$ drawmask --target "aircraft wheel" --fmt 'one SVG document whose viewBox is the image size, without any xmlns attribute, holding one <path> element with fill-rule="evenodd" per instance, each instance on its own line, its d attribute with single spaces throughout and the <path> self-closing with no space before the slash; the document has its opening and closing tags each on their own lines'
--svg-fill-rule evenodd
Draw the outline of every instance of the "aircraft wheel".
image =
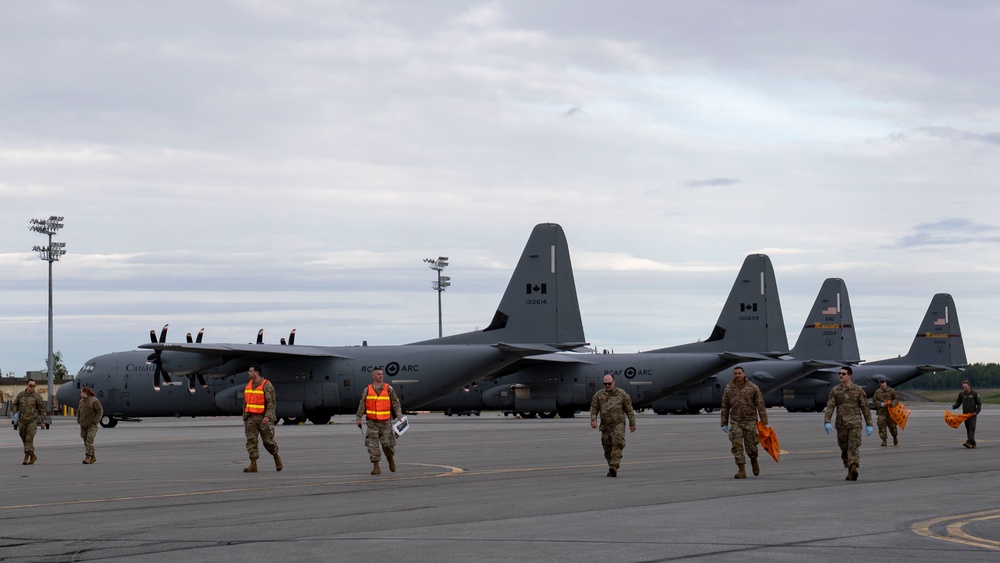
<svg viewBox="0 0 1000 563">
<path fill-rule="evenodd" d="M 663 409 L 654 409 L 654 413 L 658 415 L 666 415 L 670 414 L 670 411 Z"/>
<path fill-rule="evenodd" d="M 476 410 L 472 413 L 476 416 L 480 416 L 480 414 L 481 414 L 479 410 Z"/>
<path fill-rule="evenodd" d="M 574 418 L 576 413 L 576 409 L 571 407 L 564 407 L 557 409 L 557 413 L 560 418 Z"/>
<path fill-rule="evenodd" d="M 328 414 L 312 414 L 307 417 L 309 421 L 313 424 L 318 425 L 325 425 L 329 423 L 332 418 L 332 416 Z"/>
<path fill-rule="evenodd" d="M 118 425 L 118 420 L 110 416 L 106 415 L 102 417 L 99 423 L 101 427 L 106 428 L 113 428 Z"/>
<path fill-rule="evenodd" d="M 523 411 L 519 411 L 518 413 L 521 418 L 524 419 L 535 418 L 537 417 L 537 413 L 533 412 Z"/>
<path fill-rule="evenodd" d="M 546 411 L 539 413 L 539 417 L 545 419 L 551 419 L 556 417 L 557 413 L 556 411 Z"/>
</svg>

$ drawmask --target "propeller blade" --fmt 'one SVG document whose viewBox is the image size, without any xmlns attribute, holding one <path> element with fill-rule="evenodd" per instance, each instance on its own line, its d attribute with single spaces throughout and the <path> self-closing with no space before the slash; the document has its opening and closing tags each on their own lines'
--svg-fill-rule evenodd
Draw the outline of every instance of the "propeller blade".
<svg viewBox="0 0 1000 563">
<path fill-rule="evenodd" d="M 260 329 L 257 336 L 257 340 L 256 343 L 259 344 L 263 344 L 263 329 Z"/>
<path fill-rule="evenodd" d="M 159 341 L 161 343 L 165 343 L 166 341 L 166 337 L 169 325 L 170 324 L 165 324 L 161 331 Z"/>
<path fill-rule="evenodd" d="M 191 395 L 195 393 L 195 380 L 194 376 L 189 376 L 188 379 L 188 391 Z"/>
<path fill-rule="evenodd" d="M 193 343 L 193 340 L 192 335 L 189 331 L 187 334 L 186 332 L 186 342 L 190 344 L 191 343 Z"/>
<path fill-rule="evenodd" d="M 288 344 L 290 345 L 294 345 L 295 336 L 296 332 L 296 329 L 292 329 L 289 336 Z"/>
<path fill-rule="evenodd" d="M 281 337 L 280 342 L 281 345 L 287 345 L 286 339 L 283 337 Z"/>
<path fill-rule="evenodd" d="M 196 343 L 202 343 L 202 341 L 205 329 L 203 327 L 198 333 L 197 337 L 196 338 Z"/>
<path fill-rule="evenodd" d="M 153 378 L 154 386 L 153 384 L 154 391 L 159 392 L 161 388 L 160 384 L 161 382 L 161 370 L 158 362 L 154 371 Z"/>
<path fill-rule="evenodd" d="M 209 387 L 208 386 L 207 382 L 202 374 L 198 373 L 196 376 L 198 380 L 198 381 L 202 387 L 207 389 Z"/>
<path fill-rule="evenodd" d="M 150 337 L 151 343 L 157 343 L 157 341 L 156 334 L 154 329 L 150 329 Z"/>
</svg>

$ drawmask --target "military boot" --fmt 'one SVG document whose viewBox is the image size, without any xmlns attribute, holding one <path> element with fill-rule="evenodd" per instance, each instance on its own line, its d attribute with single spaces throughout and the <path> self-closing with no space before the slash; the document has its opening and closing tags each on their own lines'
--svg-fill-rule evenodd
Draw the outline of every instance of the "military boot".
<svg viewBox="0 0 1000 563">
<path fill-rule="evenodd" d="M 760 469 L 757 456 L 751 456 L 750 459 L 751 464 L 752 472 L 754 476 L 758 476 L 760 472 Z"/>
<path fill-rule="evenodd" d="M 243 471 L 245 473 L 251 473 L 258 472 L 257 462 L 257 458 L 250 458 L 250 465 L 244 468 Z"/>
<path fill-rule="evenodd" d="M 279 455 L 280 454 L 275 453 L 273 456 L 274 458 L 276 471 L 282 471 L 283 467 L 282 461 Z"/>
<path fill-rule="evenodd" d="M 22 465 L 27 465 L 28 463 L 29 457 L 30 457 L 28 453 L 25 453 L 24 456 L 22 463 Z"/>
<path fill-rule="evenodd" d="M 858 472 L 858 464 L 851 464 L 849 471 L 849 479 L 852 481 L 857 481 L 859 473 Z"/>
<path fill-rule="evenodd" d="M 745 463 L 739 463 L 738 466 L 738 471 L 734 476 L 735 479 L 744 479 L 748 476 L 746 476 L 745 467 Z"/>
<path fill-rule="evenodd" d="M 885 438 L 883 438 L 881 444 L 882 447 L 886 447 L 887 445 L 887 439 Z"/>
<path fill-rule="evenodd" d="M 617 477 L 617 473 L 618 467 L 616 466 L 610 466 L 609 469 L 608 476 L 613 477 Z"/>
<path fill-rule="evenodd" d="M 392 456 L 386 456 L 386 457 L 388 464 L 389 469 L 392 473 L 396 471 L 396 465 Z"/>
<path fill-rule="evenodd" d="M 91 464 L 95 463 L 96 461 L 96 456 L 95 454 L 91 454 L 90 456 Z"/>
<path fill-rule="evenodd" d="M 33 464 L 37 461 L 37 456 L 33 453 L 35 452 L 30 452 L 32 453 L 29 453 L 28 465 L 32 465 Z"/>
<path fill-rule="evenodd" d="M 379 461 L 374 461 L 373 464 L 373 469 L 371 472 L 372 475 L 379 475 L 381 474 L 381 470 L 379 465 Z"/>
<path fill-rule="evenodd" d="M 82 462 L 84 464 L 92 464 L 91 457 L 89 454 L 87 454 Z"/>
<path fill-rule="evenodd" d="M 898 446 L 898 437 L 897 435 L 893 435 L 893 444 L 894 446 Z"/>
</svg>

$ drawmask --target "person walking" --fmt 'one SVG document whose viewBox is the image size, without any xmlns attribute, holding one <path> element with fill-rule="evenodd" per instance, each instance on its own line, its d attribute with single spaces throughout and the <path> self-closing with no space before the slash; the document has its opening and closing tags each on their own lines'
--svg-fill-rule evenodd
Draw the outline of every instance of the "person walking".
<svg viewBox="0 0 1000 563">
<path fill-rule="evenodd" d="M 601 441 L 609 468 L 607 477 L 616 477 L 620 464 L 623 450 L 626 444 L 625 431 L 625 422 L 627 417 L 630 432 L 634 433 L 636 429 L 636 420 L 630 396 L 623 390 L 616 388 L 614 377 L 610 374 L 605 374 L 603 381 L 604 389 L 596 392 L 592 400 L 590 410 L 591 427 L 597 430 L 598 424 L 597 420 L 600 415 Z"/>
<path fill-rule="evenodd" d="M 981 402 L 977 392 L 972 390 L 968 380 L 962 382 L 963 390 L 960 392 L 952 409 L 957 409 L 961 404 L 963 414 L 968 414 L 972 413 L 973 415 L 964 421 L 967 433 L 967 439 L 963 446 L 967 448 L 976 449 L 975 433 L 977 417 L 981 410 Z"/>
<path fill-rule="evenodd" d="M 897 425 L 888 412 L 888 407 L 894 407 L 899 404 L 899 398 L 897 392 L 887 384 L 887 380 L 884 377 L 880 379 L 879 387 L 872 396 L 873 402 L 877 408 L 877 425 L 882 447 L 887 446 L 887 438 L 890 433 L 892 437 L 894 446 L 898 446 L 898 432 Z"/>
<path fill-rule="evenodd" d="M 103 407 L 91 388 L 83 386 L 80 391 L 80 401 L 77 410 L 77 421 L 81 429 L 81 436 L 85 445 L 85 459 L 81 462 L 85 464 L 92 464 L 96 462 L 94 446 L 94 441 L 99 428 L 99 423 L 103 416 Z"/>
<path fill-rule="evenodd" d="M 758 476 L 760 471 L 758 460 L 758 449 L 759 439 L 756 425 L 758 418 L 764 425 L 768 426 L 767 412 L 761 391 L 754 383 L 748 381 L 743 367 L 737 365 L 733 370 L 733 378 L 724 390 L 721 405 L 721 429 L 726 432 L 732 445 L 731 451 L 738 467 L 734 479 L 746 479 L 745 463 L 749 456 L 753 475 Z"/>
<path fill-rule="evenodd" d="M 36 383 L 34 379 L 27 379 L 26 388 L 17 395 L 12 405 L 13 411 L 18 418 L 18 432 L 23 444 L 24 457 L 21 465 L 33 465 L 37 460 L 33 441 L 39 424 L 45 429 L 44 418 L 46 414 L 46 408 L 45 401 L 36 390 Z"/>
<path fill-rule="evenodd" d="M 824 427 L 828 435 L 832 431 L 831 419 L 836 411 L 836 422 L 837 438 L 844 466 L 848 471 L 846 480 L 856 481 L 859 475 L 861 435 L 861 422 L 863 416 L 865 423 L 865 432 L 869 437 L 873 431 L 866 393 L 861 387 L 852 382 L 853 369 L 849 366 L 839 368 L 840 383 L 831 390 L 824 412 Z"/>
<path fill-rule="evenodd" d="M 242 472 L 249 473 L 258 472 L 257 460 L 259 456 L 258 443 L 258 435 L 266 451 L 274 457 L 276 471 L 282 471 L 283 465 L 275 439 L 276 405 L 276 393 L 272 383 L 262 377 L 261 367 L 254 363 L 248 370 L 249 380 L 244 392 L 245 408 L 243 415 L 245 429 L 246 445 L 250 461 L 250 465 L 244 468 Z"/>
<path fill-rule="evenodd" d="M 376 368 L 372 374 L 372 383 L 367 386 L 366 391 L 360 402 L 356 415 L 356 424 L 360 429 L 362 425 L 362 418 L 366 418 L 367 430 L 365 434 L 365 442 L 373 468 L 370 474 L 375 475 L 381 474 L 380 463 L 381 456 L 380 447 L 385 456 L 390 472 L 396 472 L 395 455 L 396 437 L 392 427 L 391 421 L 393 414 L 398 419 L 402 419 L 402 412 L 399 400 L 393 388 L 384 382 L 384 371 L 380 368 Z"/>
</svg>

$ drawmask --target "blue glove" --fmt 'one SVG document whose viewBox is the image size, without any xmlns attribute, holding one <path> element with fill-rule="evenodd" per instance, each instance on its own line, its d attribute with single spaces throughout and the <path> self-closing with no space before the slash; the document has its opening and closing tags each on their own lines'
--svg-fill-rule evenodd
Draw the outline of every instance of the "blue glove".
<svg viewBox="0 0 1000 563">
<path fill-rule="evenodd" d="M 830 434 L 832 427 L 831 423 L 825 423 L 824 426 L 824 428 L 827 434 Z"/>
<path fill-rule="evenodd" d="M 870 436 L 873 432 L 873 427 L 869 425 L 870 426 L 866 426 L 865 432 L 866 430 L 866 436 Z"/>
<path fill-rule="evenodd" d="M 725 425 L 721 427 L 723 431 L 724 432 L 728 434 L 729 430 L 729 426 L 727 425 Z"/>
</svg>

